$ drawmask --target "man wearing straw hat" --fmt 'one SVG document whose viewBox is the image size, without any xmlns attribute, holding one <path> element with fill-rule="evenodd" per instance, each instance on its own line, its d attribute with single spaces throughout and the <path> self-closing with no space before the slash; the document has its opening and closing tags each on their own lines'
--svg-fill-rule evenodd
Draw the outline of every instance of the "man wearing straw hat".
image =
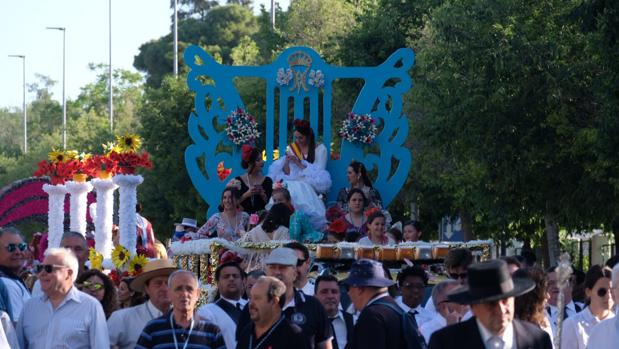
<svg viewBox="0 0 619 349">
<path fill-rule="evenodd" d="M 177 269 L 170 260 L 158 259 L 149 262 L 144 266 L 144 271 L 133 280 L 130 286 L 134 291 L 146 293 L 149 299 L 147 302 L 136 306 L 116 311 L 110 317 L 107 322 L 110 339 L 110 343 L 113 348 L 128 349 L 134 349 L 142 331 L 148 322 L 161 316 L 168 311 L 171 302 L 168 293 L 168 277 Z"/>
<path fill-rule="evenodd" d="M 549 335 L 538 327 L 530 323 L 514 319 L 514 297 L 524 294 L 532 290 L 535 286 L 534 282 L 527 278 L 512 278 L 504 261 L 500 260 L 492 260 L 470 266 L 468 270 L 467 284 L 448 295 L 448 300 L 457 303 L 470 305 L 474 317 L 466 321 L 446 327 L 434 333 L 430 338 L 429 349 L 456 348 L 485 349 L 518 349 L 522 348 L 551 349 L 552 345 Z"/>
</svg>

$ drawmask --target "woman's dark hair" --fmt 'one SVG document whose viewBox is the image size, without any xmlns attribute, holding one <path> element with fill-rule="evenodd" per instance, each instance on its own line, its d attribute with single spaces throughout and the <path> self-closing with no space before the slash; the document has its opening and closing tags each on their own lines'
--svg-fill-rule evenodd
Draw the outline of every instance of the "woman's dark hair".
<svg viewBox="0 0 619 349">
<path fill-rule="evenodd" d="M 285 198 L 288 202 L 291 202 L 291 195 L 288 189 L 284 188 L 275 188 L 277 189 L 273 189 L 271 197 L 272 196 L 273 196 L 277 193 L 281 193 Z"/>
<path fill-rule="evenodd" d="M 545 313 L 544 306 L 546 297 L 547 283 L 544 271 L 538 267 L 530 267 L 528 268 L 522 268 L 515 271 L 512 276 L 514 279 L 519 278 L 529 278 L 535 283 L 536 287 L 532 290 L 515 298 L 514 315 L 517 319 L 534 323 L 539 326 L 545 325 Z"/>
<path fill-rule="evenodd" d="M 284 226 L 288 228 L 290 221 L 290 211 L 287 205 L 282 203 L 279 203 L 272 206 L 268 212 L 262 224 L 262 227 L 265 232 L 272 232 L 276 230 L 280 226 Z"/>
<path fill-rule="evenodd" d="M 242 159 L 241 162 L 241 167 L 246 170 L 250 169 L 249 170 L 248 172 L 252 171 L 255 164 L 261 157 L 263 152 L 259 149 L 255 147 L 251 149 L 249 157 L 246 160 Z"/>
<path fill-rule="evenodd" d="M 308 122 L 304 120 L 298 120 L 298 119 L 294 121 L 295 130 L 302 134 L 304 136 L 308 137 L 309 141 L 308 146 L 308 156 L 306 160 L 311 163 L 313 163 L 315 159 L 315 136 L 313 130 L 310 126 Z"/>
<path fill-rule="evenodd" d="M 239 191 L 235 188 L 230 186 L 225 188 L 224 189 L 222 192 L 220 202 L 223 202 L 223 198 L 225 193 L 229 191 L 232 195 L 233 199 L 234 198 L 238 206 L 238 201 L 240 200 L 240 196 Z M 223 212 L 224 210 L 223 206 L 221 203 L 218 207 L 219 212 Z"/>
<path fill-rule="evenodd" d="M 369 226 L 375 219 L 380 218 L 386 219 L 385 215 L 379 210 L 377 210 L 377 211 L 371 214 L 367 219 L 366 224 Z"/>
<path fill-rule="evenodd" d="M 75 284 L 80 285 L 91 277 L 96 276 L 100 278 L 103 282 L 104 288 L 104 296 L 101 302 L 102 307 L 107 319 L 117 307 L 116 301 L 117 301 L 116 295 L 116 291 L 115 286 L 112 280 L 106 275 L 100 271 L 96 269 L 90 269 L 79 275 L 79 276 L 76 280 Z"/>
<path fill-rule="evenodd" d="M 419 232 L 422 232 L 422 230 L 420 222 L 416 220 L 409 220 L 403 223 L 405 224 L 402 225 L 402 229 L 403 231 L 405 227 L 411 225 L 409 226 L 415 227 L 413 228 Z"/>
<path fill-rule="evenodd" d="M 355 173 L 360 174 L 362 180 L 365 186 L 371 187 L 372 189 L 373 185 L 367 174 L 367 171 L 364 164 L 358 161 L 354 160 L 350 162 L 349 167 L 351 167 Z"/>
<path fill-rule="evenodd" d="M 367 207 L 369 203 L 367 198 L 363 191 L 364 190 L 362 190 L 358 188 L 353 188 L 349 190 L 347 196 L 347 202 L 351 202 L 350 201 L 353 195 L 357 193 L 362 195 L 363 200 L 363 208 L 365 208 Z"/>
<path fill-rule="evenodd" d="M 610 268 L 599 265 L 592 265 L 586 274 L 585 277 L 584 285 L 586 289 L 593 289 L 598 280 L 602 278 L 607 278 L 612 279 L 612 271 Z"/>
<path fill-rule="evenodd" d="M 130 288 L 131 284 L 131 282 L 136 278 L 132 277 L 126 277 L 122 279 L 121 278 L 120 282 L 124 282 L 132 293 L 133 293 L 129 301 L 129 307 L 131 307 L 142 304 L 146 301 L 144 294 L 141 292 L 136 291 Z M 119 304 L 120 307 L 122 307 L 122 304 Z"/>
</svg>

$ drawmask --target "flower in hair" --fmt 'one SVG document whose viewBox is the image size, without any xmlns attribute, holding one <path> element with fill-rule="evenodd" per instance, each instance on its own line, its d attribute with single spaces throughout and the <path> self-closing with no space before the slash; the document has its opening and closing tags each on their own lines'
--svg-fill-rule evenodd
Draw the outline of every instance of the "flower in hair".
<svg viewBox="0 0 619 349">
<path fill-rule="evenodd" d="M 247 162 L 251 159 L 251 155 L 254 148 L 250 145 L 244 144 L 241 149 L 242 150 L 241 157 L 243 161 Z"/>
</svg>

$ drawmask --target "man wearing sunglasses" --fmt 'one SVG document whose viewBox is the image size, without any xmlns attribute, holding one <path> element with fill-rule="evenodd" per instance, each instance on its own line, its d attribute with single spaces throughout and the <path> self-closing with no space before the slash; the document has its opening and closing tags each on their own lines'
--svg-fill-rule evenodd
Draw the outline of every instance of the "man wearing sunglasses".
<svg viewBox="0 0 619 349">
<path fill-rule="evenodd" d="M 45 253 L 45 258 L 42 264 L 37 265 L 36 271 L 39 278 L 42 294 L 32 298 L 25 304 L 17 328 L 17 332 L 21 348 L 26 349 L 53 348 L 70 348 L 75 349 L 98 348 L 110 348 L 108 332 L 105 316 L 100 302 L 91 296 L 80 291 L 73 285 L 77 277 L 78 267 L 78 261 L 71 251 L 64 248 L 50 248 Z"/>
<path fill-rule="evenodd" d="M 292 242 L 284 245 L 284 247 L 290 248 L 294 250 L 297 255 L 297 278 L 294 284 L 295 288 L 301 290 L 304 294 L 312 296 L 314 295 L 314 284 L 313 280 L 309 280 L 308 276 L 310 268 L 310 260 L 309 251 L 306 246 L 298 242 Z"/>
<path fill-rule="evenodd" d="M 19 231 L 11 228 L 4 228 L 0 230 L 0 303 L 4 305 L 3 310 L 7 312 L 14 323 L 18 321 L 24 304 L 29 300 L 31 296 L 29 291 L 19 276 L 19 274 L 22 270 L 24 265 L 25 252 L 28 247 Z"/>
</svg>

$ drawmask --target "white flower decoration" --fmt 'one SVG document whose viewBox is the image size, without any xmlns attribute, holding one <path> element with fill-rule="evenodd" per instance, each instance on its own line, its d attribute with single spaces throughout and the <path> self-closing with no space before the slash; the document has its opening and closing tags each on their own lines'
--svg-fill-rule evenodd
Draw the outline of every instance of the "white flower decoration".
<svg viewBox="0 0 619 349">
<path fill-rule="evenodd" d="M 309 74 L 309 84 L 317 88 L 322 88 L 324 85 L 324 75 L 322 71 L 320 70 L 311 70 Z"/>
<path fill-rule="evenodd" d="M 291 68 L 283 69 L 285 68 L 279 68 L 277 72 L 277 76 L 276 81 L 280 86 L 283 86 L 288 85 L 293 78 L 293 72 Z"/>
</svg>

